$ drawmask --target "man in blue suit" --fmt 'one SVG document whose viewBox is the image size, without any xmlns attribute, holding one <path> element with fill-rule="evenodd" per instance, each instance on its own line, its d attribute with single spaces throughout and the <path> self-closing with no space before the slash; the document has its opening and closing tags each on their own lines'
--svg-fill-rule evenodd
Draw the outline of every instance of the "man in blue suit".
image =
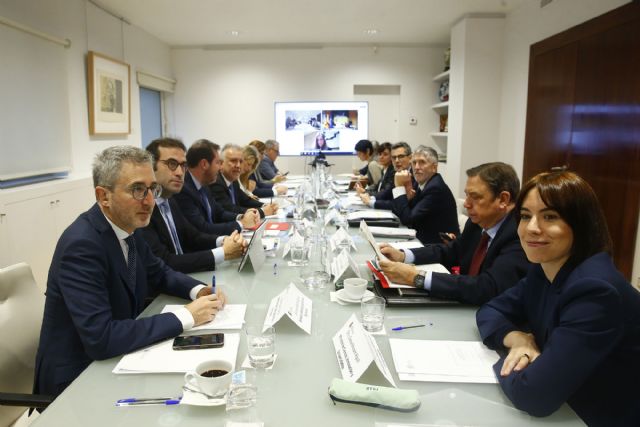
<svg viewBox="0 0 640 427">
<path fill-rule="evenodd" d="M 150 154 L 138 148 L 127 146 L 119 146 L 106 149 L 96 157 L 93 167 L 93 177 L 97 203 L 89 210 L 81 215 L 64 231 L 57 244 L 48 276 L 45 306 L 39 346 L 36 359 L 34 392 L 58 396 L 92 361 L 115 357 L 178 335 L 193 327 L 210 321 L 225 302 L 224 295 L 190 277 L 171 269 L 152 253 L 137 229 L 148 225 L 154 206 L 154 196 L 159 195 L 161 189 L 155 179 Z M 137 319 L 143 308 L 145 297 L 154 290 L 193 300 L 175 313 L 168 313 Z"/>
<path fill-rule="evenodd" d="M 414 151 L 411 162 L 414 181 L 412 184 L 412 175 L 407 171 L 401 171 L 395 174 L 394 180 L 395 186 L 392 191 L 393 195 L 392 210 L 400 219 L 404 225 L 417 231 L 417 237 L 423 244 L 434 243 L 441 243 L 439 232 L 458 235 L 459 229 L 455 199 L 442 177 L 437 171 L 438 163 L 438 156 L 436 151 L 431 147 L 420 146 Z"/>
</svg>

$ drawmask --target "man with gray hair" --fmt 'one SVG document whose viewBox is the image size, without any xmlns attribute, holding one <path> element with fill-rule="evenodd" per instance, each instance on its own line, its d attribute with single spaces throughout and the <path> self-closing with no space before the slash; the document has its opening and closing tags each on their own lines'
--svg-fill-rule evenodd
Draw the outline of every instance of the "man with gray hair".
<svg viewBox="0 0 640 427">
<path fill-rule="evenodd" d="M 148 225 L 154 206 L 154 200 L 161 192 L 153 171 L 151 155 L 145 151 L 131 146 L 118 146 L 106 149 L 96 157 L 93 167 L 93 178 L 97 203 L 79 217 L 64 231 L 57 244 L 49 272 L 43 320 L 37 357 L 34 389 L 36 393 L 58 396 L 92 361 L 112 358 L 178 335 L 193 327 L 210 321 L 225 304 L 225 296 L 202 283 L 170 268 L 152 254 L 138 229 Z M 158 291 L 193 300 L 176 312 L 137 318 L 143 309 L 146 295 Z"/>
<path fill-rule="evenodd" d="M 249 209 L 257 209 L 262 219 L 266 215 L 272 215 L 276 213 L 278 209 L 278 205 L 273 203 L 265 204 L 257 200 L 254 200 L 241 190 L 239 185 L 238 180 L 242 171 L 242 165 L 244 160 L 242 147 L 232 144 L 226 144 L 221 151 L 222 166 L 216 181 L 211 184 L 209 188 L 214 199 L 219 204 L 226 210 L 240 214 L 244 214 Z"/>
<path fill-rule="evenodd" d="M 260 163 L 258 171 L 263 180 L 277 182 L 281 181 L 285 178 L 280 174 L 278 169 L 275 165 L 275 161 L 279 155 L 279 142 L 270 139 L 265 142 L 265 151 L 264 156 Z"/>
<path fill-rule="evenodd" d="M 413 153 L 411 162 L 412 174 L 407 170 L 397 171 L 394 178 L 392 210 L 400 219 L 404 225 L 417 231 L 417 238 L 424 244 L 441 243 L 440 232 L 450 233 L 457 236 L 459 232 L 456 203 L 452 193 L 437 170 L 438 166 L 438 154 L 432 147 L 420 146 Z"/>
</svg>

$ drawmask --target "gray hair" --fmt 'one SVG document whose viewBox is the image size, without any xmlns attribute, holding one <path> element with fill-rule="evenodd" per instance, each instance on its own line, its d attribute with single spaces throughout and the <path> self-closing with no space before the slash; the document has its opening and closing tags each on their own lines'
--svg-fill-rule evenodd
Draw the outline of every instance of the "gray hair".
<svg viewBox="0 0 640 427">
<path fill-rule="evenodd" d="M 268 149 L 274 148 L 279 146 L 279 142 L 275 141 L 277 140 L 270 139 L 266 141 L 265 142 L 265 150 Z"/>
<path fill-rule="evenodd" d="M 412 154 L 412 150 L 408 143 L 404 142 L 397 142 L 392 145 L 391 150 L 394 150 L 400 148 L 404 148 L 405 152 L 406 155 L 410 155 Z"/>
<path fill-rule="evenodd" d="M 413 158 L 420 156 L 425 158 L 427 162 L 432 163 L 438 163 L 438 155 L 436 150 L 431 147 L 421 145 L 421 146 L 417 147 L 413 154 Z"/>
<path fill-rule="evenodd" d="M 221 158 L 224 162 L 225 158 L 225 155 L 226 151 L 230 150 L 234 150 L 239 152 L 242 153 L 244 149 L 240 146 L 236 144 L 227 144 L 225 145 L 224 145 L 221 151 Z"/>
<path fill-rule="evenodd" d="M 95 157 L 92 171 L 94 188 L 99 186 L 112 189 L 119 177 L 123 163 L 128 162 L 138 165 L 147 164 L 153 167 L 152 154 L 138 147 L 128 146 L 114 146 L 104 150 Z"/>
</svg>

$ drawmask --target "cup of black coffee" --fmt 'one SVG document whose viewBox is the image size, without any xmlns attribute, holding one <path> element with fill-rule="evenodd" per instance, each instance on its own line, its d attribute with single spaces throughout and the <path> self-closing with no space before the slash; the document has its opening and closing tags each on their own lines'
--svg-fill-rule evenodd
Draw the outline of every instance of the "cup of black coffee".
<svg viewBox="0 0 640 427">
<path fill-rule="evenodd" d="M 205 394 L 212 397 L 223 397 L 226 393 L 231 382 L 231 377 L 232 367 L 231 363 L 223 360 L 211 360 L 199 363 L 194 370 L 185 374 L 185 381 L 188 387 L 200 391 Z"/>
</svg>

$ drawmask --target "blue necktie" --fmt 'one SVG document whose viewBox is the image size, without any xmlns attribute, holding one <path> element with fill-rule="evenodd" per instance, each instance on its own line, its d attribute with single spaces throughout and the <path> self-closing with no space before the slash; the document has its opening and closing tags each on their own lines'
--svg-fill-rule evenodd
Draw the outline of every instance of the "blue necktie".
<svg viewBox="0 0 640 427">
<path fill-rule="evenodd" d="M 203 187 L 205 186 L 201 187 L 199 191 L 202 203 L 206 211 L 206 219 L 208 223 L 213 223 L 212 218 L 212 212 L 211 207 L 209 203 L 205 187 Z"/>
<path fill-rule="evenodd" d="M 183 254 L 183 250 L 182 250 L 176 228 L 170 210 L 169 204 L 166 200 L 159 204 L 160 209 L 169 227 L 169 229 L 176 253 L 179 255 Z"/>
<path fill-rule="evenodd" d="M 230 193 L 233 204 L 236 205 L 236 201 L 235 194 L 233 186 L 233 182 L 232 184 L 230 184 L 228 188 L 229 188 Z"/>
<path fill-rule="evenodd" d="M 128 248 L 127 265 L 127 270 L 130 282 L 134 287 L 136 283 L 136 248 L 134 236 L 131 235 L 123 240 L 127 243 Z"/>
</svg>

